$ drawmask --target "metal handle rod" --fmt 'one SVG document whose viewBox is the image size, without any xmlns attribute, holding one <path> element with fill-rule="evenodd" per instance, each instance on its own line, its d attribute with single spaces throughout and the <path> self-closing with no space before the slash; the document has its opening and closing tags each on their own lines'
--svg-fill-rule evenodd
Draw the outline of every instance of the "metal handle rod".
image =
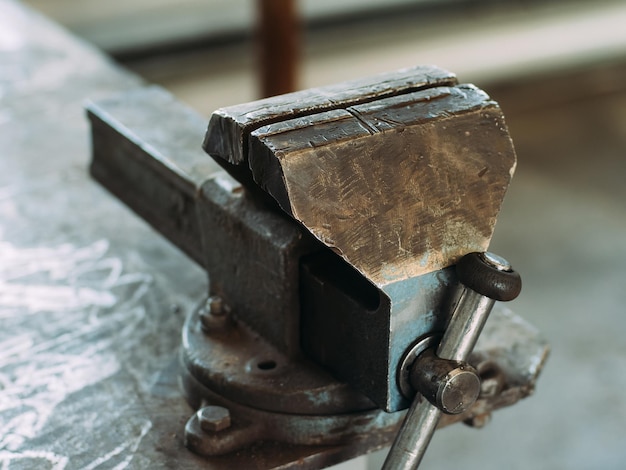
<svg viewBox="0 0 626 470">
<path fill-rule="evenodd" d="M 465 288 L 448 324 L 437 350 L 437 356 L 443 359 L 448 359 L 458 361 L 466 361 L 473 349 L 479 337 L 485 323 L 495 303 L 495 300 L 482 295 L 471 289 Z"/>
<path fill-rule="evenodd" d="M 503 258 L 488 252 L 479 253 L 475 252 L 464 256 L 457 265 L 457 274 L 464 288 L 448 322 L 445 332 L 437 350 L 437 355 L 442 359 L 466 361 L 473 349 L 496 300 L 505 301 L 513 300 L 521 291 L 521 278 Z M 417 468 L 423 457 L 441 417 L 442 412 L 419 393 L 415 397 L 383 466 L 384 470 L 413 470 Z"/>
<path fill-rule="evenodd" d="M 383 470 L 416 469 L 423 457 L 441 417 L 442 412 L 423 397 L 417 394 L 410 407 L 383 466 Z M 442 339 L 437 350 L 437 354 L 440 358 L 461 361 L 465 361 L 471 352 L 481 332 L 495 301 L 465 287 L 450 319 Z"/>
</svg>

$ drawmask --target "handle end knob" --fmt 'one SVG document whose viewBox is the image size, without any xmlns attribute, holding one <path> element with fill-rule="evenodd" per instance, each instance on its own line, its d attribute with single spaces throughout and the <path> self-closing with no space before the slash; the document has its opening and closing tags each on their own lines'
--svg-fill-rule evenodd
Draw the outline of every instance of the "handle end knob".
<svg viewBox="0 0 626 470">
<path fill-rule="evenodd" d="M 474 252 L 466 255 L 460 259 L 456 266 L 457 276 L 462 284 L 482 295 L 498 301 L 509 301 L 515 299 L 521 291 L 522 283 L 519 273 L 513 270 L 510 264 L 502 258 L 489 252 Z"/>
</svg>

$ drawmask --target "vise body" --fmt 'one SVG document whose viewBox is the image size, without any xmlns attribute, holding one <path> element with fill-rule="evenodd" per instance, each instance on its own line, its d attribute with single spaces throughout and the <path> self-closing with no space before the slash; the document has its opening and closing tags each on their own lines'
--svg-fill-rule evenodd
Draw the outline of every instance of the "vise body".
<svg viewBox="0 0 626 470">
<path fill-rule="evenodd" d="M 473 85 L 458 84 L 455 75 L 435 67 L 417 67 L 332 86 L 302 91 L 218 110 L 212 115 L 202 148 L 214 159 L 199 154 L 190 142 L 199 136 L 204 121 L 155 87 L 89 105 L 93 134 L 92 175 L 130 206 L 209 272 L 209 293 L 184 325 L 181 355 L 183 389 L 190 404 L 200 410 L 187 424 L 185 438 L 190 449 L 204 456 L 229 455 L 262 440 L 304 447 L 279 462 L 283 467 L 305 461 L 311 466 L 327 465 L 389 444 L 415 395 L 413 382 L 406 377 L 421 344 L 433 350 L 451 326 L 466 289 L 455 266 L 469 253 L 487 251 L 499 211 L 517 160 L 499 105 Z M 496 408 L 512 404 L 532 391 L 548 348 L 531 328 L 504 309 L 498 309 L 469 361 L 481 378 L 497 382 L 496 388 L 476 390 L 477 400 L 457 414 L 444 415 L 443 424 L 483 416 Z M 165 137 L 139 118 L 137 108 L 167 116 Z M 260 466 L 271 468 L 279 465 L 271 458 Z"/>
</svg>

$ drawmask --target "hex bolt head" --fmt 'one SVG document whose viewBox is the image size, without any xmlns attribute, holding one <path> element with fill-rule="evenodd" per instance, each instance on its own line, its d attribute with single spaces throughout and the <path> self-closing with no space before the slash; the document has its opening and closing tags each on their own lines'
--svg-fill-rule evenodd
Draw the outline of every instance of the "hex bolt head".
<svg viewBox="0 0 626 470">
<path fill-rule="evenodd" d="M 205 310 L 212 315 L 219 316 L 224 315 L 228 309 L 221 297 L 217 296 L 210 296 L 207 300 L 205 306 Z"/>
<path fill-rule="evenodd" d="M 225 303 L 221 297 L 217 296 L 210 296 L 201 307 L 199 310 L 199 318 L 203 329 L 207 334 L 211 331 L 215 331 L 226 327 L 229 323 L 229 319 L 230 307 Z"/>
<path fill-rule="evenodd" d="M 231 419 L 229 409 L 219 406 L 205 406 L 197 411 L 197 416 L 201 429 L 206 432 L 218 432 L 228 428 L 231 426 Z"/>
</svg>

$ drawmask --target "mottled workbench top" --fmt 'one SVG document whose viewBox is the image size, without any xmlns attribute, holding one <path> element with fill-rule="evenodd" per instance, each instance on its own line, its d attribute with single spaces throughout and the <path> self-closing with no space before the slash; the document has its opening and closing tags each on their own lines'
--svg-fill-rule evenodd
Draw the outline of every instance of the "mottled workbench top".
<svg viewBox="0 0 626 470">
<path fill-rule="evenodd" d="M 86 100 L 102 98 L 113 92 L 141 86 L 140 80 L 116 67 L 102 55 L 12 0 L 1 0 L 0 5 L 0 187 L 0 431 L 0 463 L 3 468 L 71 469 L 122 468 L 189 468 L 199 461 L 182 447 L 182 427 L 192 411 L 179 394 L 174 371 L 180 330 L 184 317 L 206 290 L 206 274 L 88 177 L 90 155 L 88 126 L 83 107 Z"/>
</svg>

